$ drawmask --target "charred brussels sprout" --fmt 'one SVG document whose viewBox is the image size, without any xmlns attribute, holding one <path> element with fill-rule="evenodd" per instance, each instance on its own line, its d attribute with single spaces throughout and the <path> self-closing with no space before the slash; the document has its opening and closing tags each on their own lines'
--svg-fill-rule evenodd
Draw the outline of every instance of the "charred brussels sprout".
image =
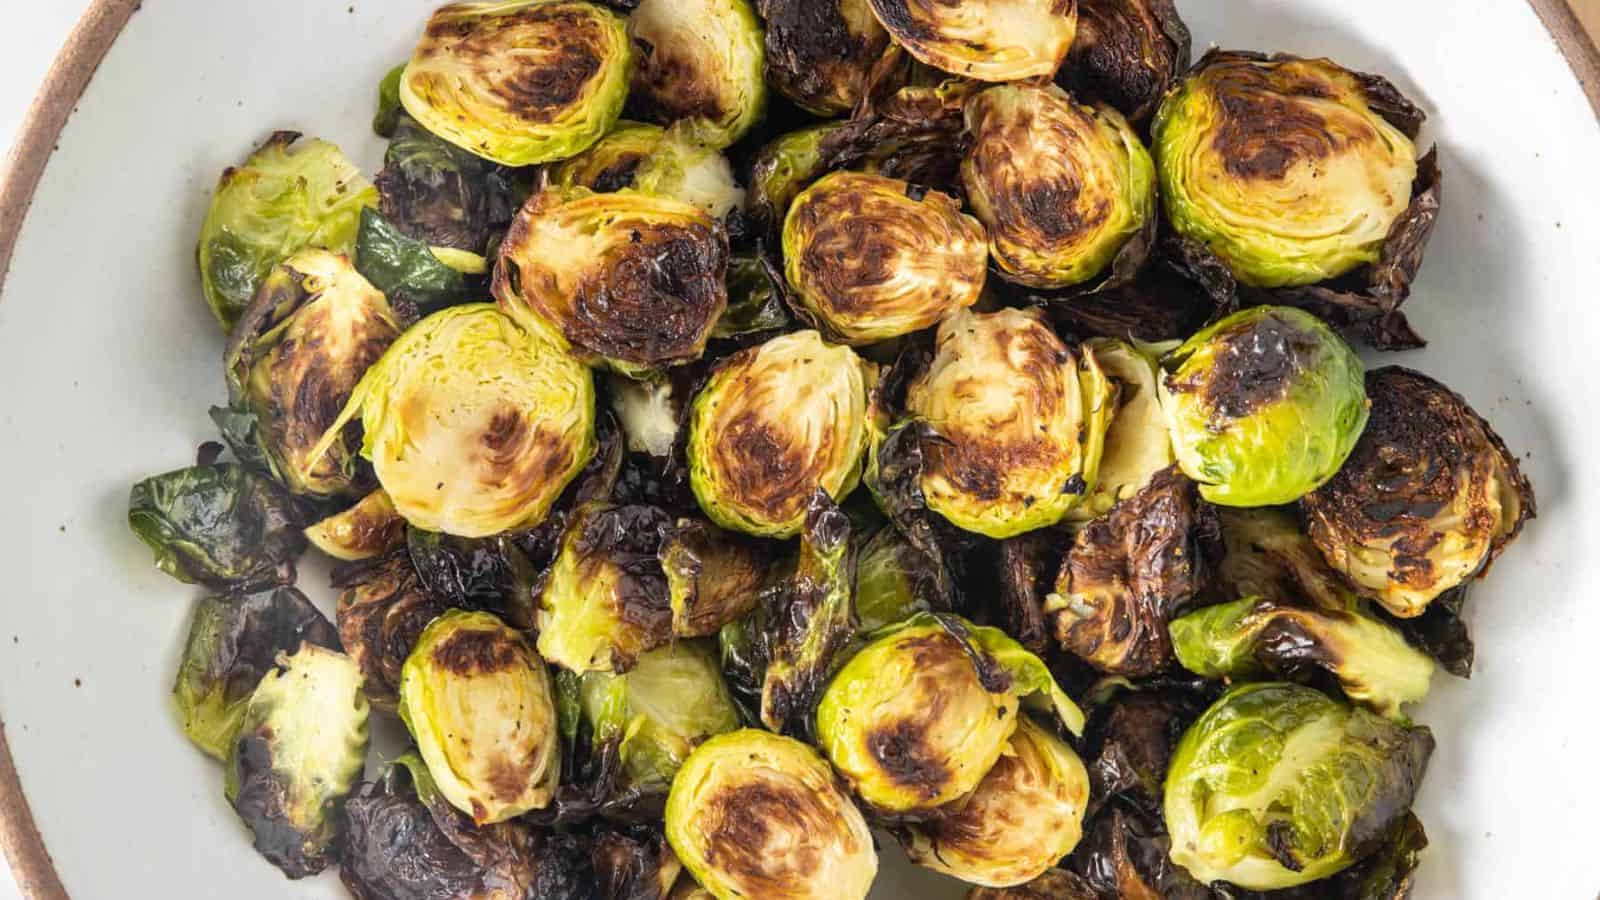
<svg viewBox="0 0 1600 900">
<path fill-rule="evenodd" d="M 634 188 L 694 205 L 713 218 L 722 218 L 743 202 L 744 193 L 736 181 L 730 163 L 719 151 L 687 139 L 679 129 L 667 129 L 648 123 L 622 122 L 590 149 L 553 169 L 550 182 L 558 186 L 581 187 L 602 193 Z"/>
<path fill-rule="evenodd" d="M 1165 786 L 1165 820 L 1172 837 L 1172 859 L 1202 882 L 1226 881 L 1250 890 L 1274 890 L 1310 883 L 1345 869 L 1378 846 L 1409 809 L 1435 743 L 1428 729 L 1393 723 L 1367 711 L 1346 706 L 1311 688 L 1279 683 L 1243 685 L 1228 692 L 1186 732 L 1173 757 Z"/>
<path fill-rule="evenodd" d="M 1371 372 L 1366 383 L 1372 406 L 1372 420 L 1346 465 L 1330 482 L 1304 500 L 1311 537 L 1331 565 L 1399 617 L 1419 616 L 1435 598 L 1475 576 L 1506 547 L 1536 510 L 1532 489 L 1499 436 L 1461 397 L 1427 376 L 1397 366 Z"/>
<path fill-rule="evenodd" d="M 729 252 L 725 231 L 711 217 L 688 203 L 634 191 L 598 195 L 581 188 L 546 190 L 531 200 L 518 215 L 501 246 L 493 290 L 503 310 L 547 334 L 584 360 L 601 361 L 623 374 L 642 375 L 664 367 L 697 359 L 727 303 L 725 277 Z"/>
<path fill-rule="evenodd" d="M 398 116 L 384 159 L 384 167 L 373 180 L 379 192 L 381 216 L 407 236 L 429 246 L 481 254 L 486 250 L 492 235 L 504 229 L 519 205 L 519 185 L 514 170 L 495 164 L 435 135 L 408 116 Z"/>
<path fill-rule="evenodd" d="M 355 441 L 342 436 L 312 460 L 311 454 L 348 401 L 360 379 L 400 334 L 401 328 L 385 297 L 351 266 L 349 259 L 321 250 L 303 250 L 268 273 L 255 299 L 239 319 L 227 356 L 232 406 L 256 418 L 256 438 L 272 471 L 295 493 L 324 497 L 346 494 L 354 484 Z"/>
<path fill-rule="evenodd" d="M 1111 386 L 1090 352 L 1076 353 L 1068 348 L 1037 313 L 1008 309 L 989 314 L 957 313 L 940 324 L 933 364 L 908 387 L 906 410 L 937 436 L 925 442 L 926 465 L 920 482 L 928 507 L 960 528 L 1000 539 L 1058 523 L 1083 497 L 1095 479 L 1113 404 Z"/>
<path fill-rule="evenodd" d="M 1328 61 L 1214 51 L 1205 58 L 1161 104 L 1151 128 L 1167 215 L 1177 232 L 1204 245 L 1224 261 L 1241 284 L 1263 288 L 1302 286 L 1330 279 L 1377 260 L 1391 229 L 1409 205 L 1418 166 L 1413 140 L 1383 116 L 1368 92 L 1373 81 Z"/>
<path fill-rule="evenodd" d="M 365 433 L 362 455 L 371 460 L 378 478 L 400 514 L 416 527 L 467 537 L 481 537 L 542 522 L 552 505 L 595 452 L 595 405 L 592 378 L 584 367 L 488 304 L 470 304 L 439 311 L 406 331 L 363 378 L 343 412 L 323 438 L 319 450 L 340 440 L 345 425 L 359 416 Z"/>
<path fill-rule="evenodd" d="M 641 0 L 629 19 L 628 31 L 639 50 L 639 63 L 633 78 L 631 102 L 644 117 L 664 124 L 680 121 L 696 141 L 718 149 L 734 144 L 758 122 L 765 110 L 766 96 L 762 26 L 747 0 Z"/>
<path fill-rule="evenodd" d="M 332 625 L 302 594 L 290 587 L 250 596 L 204 597 L 195 607 L 173 694 L 186 736 L 206 753 L 225 760 L 237 735 L 250 697 L 264 674 L 272 669 L 279 654 L 297 651 L 303 642 L 337 650 L 340 640 Z"/>
<path fill-rule="evenodd" d="M 826 762 L 811 747 L 792 739 L 746 728 L 708 740 L 693 752 L 675 776 L 666 809 L 666 834 L 675 852 L 693 877 L 719 900 L 756 896 L 776 900 L 865 900 L 879 867 L 872 836 L 860 811 L 840 788 Z"/>
<path fill-rule="evenodd" d="M 1053 77 L 1066 56 L 1076 33 L 1077 0 L 982 0 L 952 4 L 941 0 L 869 0 L 872 10 L 894 40 L 920 62 L 949 73 L 982 81 L 1004 82 Z"/>
<path fill-rule="evenodd" d="M 1421 701 L 1427 693 L 1434 666 L 1429 658 L 1409 645 L 1395 628 L 1357 613 L 1287 607 L 1249 598 L 1196 611 L 1173 621 L 1170 630 L 1177 659 L 1186 669 L 1208 678 L 1247 676 L 1265 671 L 1291 677 L 1309 670 L 1324 670 L 1333 675 L 1349 699 L 1364 703 L 1392 718 L 1400 717 L 1402 705 Z"/>
<path fill-rule="evenodd" d="M 1136 346 L 1117 339 L 1100 338 L 1087 341 L 1084 349 L 1093 355 L 1115 388 L 1114 410 L 1106 435 L 1097 477 L 1086 499 L 1069 513 L 1070 519 L 1087 521 L 1109 512 L 1115 504 L 1136 494 L 1145 487 L 1158 472 L 1173 464 L 1174 458 L 1158 387 L 1159 369 L 1154 358 L 1147 354 L 1148 345 Z"/>
<path fill-rule="evenodd" d="M 782 239 L 786 278 L 800 304 L 823 331 L 849 344 L 870 344 L 926 328 L 952 312 L 975 304 L 984 286 L 987 262 L 983 230 L 976 220 L 961 213 L 958 201 L 943 193 L 912 186 L 900 180 L 856 172 L 835 172 L 816 182 L 795 199 L 787 212 Z"/>
<path fill-rule="evenodd" d="M 355 244 L 361 209 L 378 204 L 377 192 L 335 145 L 315 139 L 295 147 L 297 132 L 277 132 L 240 167 L 227 169 L 220 178 L 199 237 L 198 260 L 205 297 L 225 332 L 230 332 L 270 271 L 286 258 L 306 247 L 324 248 L 335 253 L 348 253 Z"/>
<path fill-rule="evenodd" d="M 405 541 L 405 521 L 397 512 L 387 493 L 379 489 L 372 492 L 347 510 L 325 518 L 304 530 L 305 535 L 312 545 L 329 556 L 342 561 L 358 561 L 378 557 L 400 546 Z"/>
<path fill-rule="evenodd" d="M 898 836 L 913 861 L 970 883 L 992 887 L 1014 887 L 1040 877 L 1073 850 L 1080 838 L 1089 792 L 1088 774 L 1076 753 L 1054 734 L 1022 715 L 1007 747 L 971 795 L 954 802 L 948 812 L 925 823 L 906 826 Z"/>
<path fill-rule="evenodd" d="M 991 253 L 1007 279 L 1036 288 L 1065 288 L 1086 283 L 1106 272 L 1125 245 L 1146 231 L 1156 217 L 1155 171 L 1148 152 L 1121 114 L 1111 108 L 1082 105 L 1056 86 L 1003 85 L 987 89 L 967 102 L 965 116 L 972 143 L 961 166 L 962 181 L 976 214 L 987 228 Z"/>
<path fill-rule="evenodd" d="M 730 357 L 710 378 L 692 403 L 688 449 L 691 487 L 708 517 L 723 527 L 765 537 L 787 538 L 800 532 L 810 500 L 819 487 L 837 500 L 846 496 L 858 485 L 868 440 L 867 391 L 876 369 L 847 347 L 827 346 L 817 332 L 806 330 L 778 337 Z"/>
<path fill-rule="evenodd" d="M 141 481 L 131 489 L 128 518 L 130 528 L 154 553 L 156 567 L 179 581 L 224 589 L 247 590 L 294 582 L 294 562 L 307 546 L 301 530 L 300 513 L 292 498 L 273 482 L 237 464 L 219 464 L 183 469 Z"/>
<path fill-rule="evenodd" d="M 342 589 L 336 612 L 339 639 L 344 649 L 361 670 L 365 695 L 374 707 L 390 712 L 396 711 L 403 666 L 425 627 L 448 608 L 422 586 L 406 554 L 392 554 L 384 559 L 341 574 L 337 583 Z"/>
<path fill-rule="evenodd" d="M 1281 605 L 1309 605 L 1328 610 L 1353 610 L 1361 602 L 1347 581 L 1329 566 L 1292 513 L 1281 509 L 1221 509 L 1219 515 L 1225 552 L 1217 571 L 1217 585 L 1225 599 L 1240 597 L 1259 597 Z"/>
<path fill-rule="evenodd" d="M 623 19 L 600 6 L 575 0 L 497 0 L 447 5 L 434 13 L 400 81 L 400 98 L 407 112 L 428 130 L 473 153 L 508 166 L 525 166 L 573 156 L 598 140 L 618 118 L 627 95 L 633 56 Z"/>
<path fill-rule="evenodd" d="M 544 664 L 518 633 L 487 612 L 449 611 L 432 622 L 421 635 L 402 668 L 399 696 L 399 711 L 439 789 L 452 806 L 471 816 L 477 825 L 501 822 L 548 804 L 561 772 L 559 736 L 551 681 Z"/>
<path fill-rule="evenodd" d="M 1180 78 L 1191 62 L 1191 34 L 1177 12 L 1173 0 L 1078 0 L 1078 29 L 1066 64 L 1058 75 L 1058 80 L 1076 95 L 1107 103 L 1122 112 L 1130 121 L 1141 127 L 1151 116 L 1166 90 Z"/>
<path fill-rule="evenodd" d="M 776 234 L 783 224 L 789 208 L 795 198 L 814 180 L 827 171 L 822 152 L 823 141 L 830 135 L 838 133 L 843 125 L 835 121 L 814 125 L 779 136 L 762 148 L 752 163 L 750 185 L 745 200 L 745 210 L 762 230 Z"/>
<path fill-rule="evenodd" d="M 1255 507 L 1292 503 L 1333 477 L 1353 449 L 1369 419 L 1363 365 L 1352 349 L 1323 323 L 1308 313 L 1285 307 L 1257 307 L 1236 313 L 1196 334 L 1161 361 L 1166 374 L 1160 385 L 1175 454 L 1186 475 L 1198 482 L 1205 500 L 1224 506 Z"/>
<path fill-rule="evenodd" d="M 680 637 L 704 637 L 714 635 L 723 625 L 741 618 L 755 608 L 772 567 L 769 551 L 757 543 L 698 520 L 679 520 L 661 544 L 659 557 L 669 592 L 674 634 Z"/>
<path fill-rule="evenodd" d="M 874 16 L 866 0 L 756 0 L 765 24 L 766 76 L 775 89 L 802 108 L 822 117 L 850 113 L 861 100 L 868 73 L 888 43 L 888 36 Z"/>
<path fill-rule="evenodd" d="M 534 623 L 534 587 L 540 569 L 522 550 L 527 534 L 504 534 L 488 538 L 464 538 L 412 528 L 407 529 L 405 541 L 410 562 L 425 589 L 450 607 L 488 611 L 500 616 L 516 629 L 530 629 Z M 552 526 L 546 539 L 553 544 L 559 535 Z M 554 549 L 532 548 L 553 557 Z M 541 563 L 549 559 L 541 555 Z"/>
<path fill-rule="evenodd" d="M 267 672 L 252 694 L 226 764 L 225 796 L 244 822 L 254 832 L 256 849 L 290 878 L 302 878 L 321 872 L 330 862 L 335 846 L 340 805 L 361 777 L 367 755 L 369 706 L 361 692 L 361 675 L 355 664 L 338 652 L 306 643 L 294 655 L 279 657 L 283 670 Z"/>
<path fill-rule="evenodd" d="M 1006 888 L 973 887 L 966 896 L 966 900 L 1097 900 L 1098 896 L 1093 889 L 1077 875 L 1065 869 L 1053 869 L 1027 884 Z"/>
</svg>

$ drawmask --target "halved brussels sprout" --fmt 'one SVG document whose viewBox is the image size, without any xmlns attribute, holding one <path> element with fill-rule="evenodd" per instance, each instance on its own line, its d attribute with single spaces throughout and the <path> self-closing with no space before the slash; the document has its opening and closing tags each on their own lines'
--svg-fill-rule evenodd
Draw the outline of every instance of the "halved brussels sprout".
<svg viewBox="0 0 1600 900">
<path fill-rule="evenodd" d="M 598 502 L 585 505 L 573 513 L 562 539 L 560 552 L 544 577 L 537 616 L 539 654 L 547 661 L 574 673 L 629 671 L 643 653 L 671 642 L 673 635 L 667 580 L 657 556 L 672 523 L 670 515 L 655 507 L 639 505 L 615 506 Z"/>
<path fill-rule="evenodd" d="M 1213 51 L 1163 101 L 1152 123 L 1153 146 L 1167 215 L 1177 233 L 1203 244 L 1224 261 L 1240 284 L 1262 288 L 1309 285 L 1348 273 L 1361 265 L 1376 262 L 1393 226 L 1409 206 L 1418 166 L 1413 140 L 1375 109 L 1369 80 L 1326 60 Z"/>
<path fill-rule="evenodd" d="M 1117 503 L 1136 494 L 1146 486 L 1156 474 L 1175 461 L 1159 391 L 1159 368 L 1147 345 L 1134 345 L 1118 339 L 1098 338 L 1085 342 L 1084 350 L 1093 356 L 1115 387 L 1115 407 L 1107 430 L 1097 476 L 1086 498 L 1069 512 L 1068 518 L 1074 521 L 1088 521 L 1109 512 Z"/>
<path fill-rule="evenodd" d="M 1048 290 L 1085 284 L 1105 273 L 1124 246 L 1146 230 L 1156 217 L 1155 170 L 1147 150 L 1122 115 L 1110 107 L 1082 105 L 1055 85 L 1000 85 L 981 92 L 966 103 L 966 126 L 972 140 L 961 167 L 962 182 L 976 215 L 988 230 L 990 251 L 1005 277 L 1020 284 Z"/>
<path fill-rule="evenodd" d="M 336 586 L 342 589 L 336 612 L 339 642 L 363 674 L 363 689 L 370 703 L 381 710 L 395 712 L 403 666 L 426 626 L 448 608 L 421 584 L 409 558 L 400 552 L 369 564 L 336 573 Z"/>
<path fill-rule="evenodd" d="M 766 91 L 762 26 L 747 0 L 641 0 L 628 21 L 628 33 L 639 49 L 639 63 L 633 77 L 630 111 L 636 107 L 645 117 L 664 124 L 681 121 L 696 141 L 718 149 L 734 144 L 757 123 L 765 111 Z"/>
<path fill-rule="evenodd" d="M 240 729 L 250 697 L 265 673 L 272 669 L 280 653 L 293 653 L 304 643 L 337 650 L 340 637 L 331 624 L 304 595 L 293 588 L 281 588 L 270 592 L 244 596 L 204 596 L 195 607 L 173 694 L 185 733 L 198 748 L 219 759 L 225 759 Z"/>
<path fill-rule="evenodd" d="M 1192 37 L 1171 0 L 1078 0 L 1077 31 L 1066 64 L 1058 74 L 1058 81 L 1076 95 L 1106 103 L 1122 112 L 1133 124 L 1141 126 L 1150 118 L 1165 92 L 1190 66 Z"/>
<path fill-rule="evenodd" d="M 321 250 L 302 250 L 273 269 L 264 279 L 254 300 L 240 317 L 226 356 L 231 405 L 256 418 L 256 438 L 272 471 L 295 493 L 324 497 L 345 494 L 353 487 L 355 447 L 342 436 L 311 459 L 310 455 L 348 401 L 363 375 L 383 354 L 402 330 L 385 296 L 356 271 L 348 258 Z"/>
<path fill-rule="evenodd" d="M 1175 753 L 1165 783 L 1165 820 L 1172 837 L 1171 858 L 1202 882 L 1226 881 L 1250 890 L 1274 890 L 1310 883 L 1345 869 L 1379 846 L 1409 809 L 1435 744 L 1429 729 L 1391 722 L 1363 709 L 1349 707 L 1313 689 L 1292 684 L 1262 683 L 1239 686 L 1226 693 L 1186 732 Z"/>
<path fill-rule="evenodd" d="M 869 71 L 888 44 L 888 36 L 864 0 L 757 0 L 765 25 L 766 77 L 773 87 L 795 104 L 821 117 L 851 113 L 861 99 Z"/>
<path fill-rule="evenodd" d="M 1261 306 L 1240 311 L 1204 329 L 1163 359 L 1162 399 L 1176 456 L 1185 474 L 1199 483 L 1204 499 L 1223 506 L 1254 507 L 1288 504 L 1302 497 L 1332 478 L 1352 451 L 1367 423 L 1369 405 L 1363 383 L 1364 366 L 1353 350 L 1326 325 L 1309 313 L 1286 307 Z"/>
<path fill-rule="evenodd" d="M 438 617 L 423 631 L 402 668 L 399 695 L 399 711 L 441 793 L 454 807 L 471 816 L 477 825 L 499 823 L 548 804 L 561 774 L 559 734 L 551 682 L 544 663 L 519 634 L 489 613 L 452 610 Z"/>
<path fill-rule="evenodd" d="M 1007 82 L 1054 76 L 1067 54 L 1076 34 L 1077 0 L 969 0 L 957 4 L 939 0 L 869 0 L 872 10 L 894 40 L 920 62 L 949 73 L 987 82 Z"/>
<path fill-rule="evenodd" d="M 200 233 L 198 259 L 204 296 L 225 332 L 229 334 L 271 269 L 302 248 L 314 247 L 347 254 L 354 248 L 361 209 L 378 204 L 378 194 L 336 145 L 315 139 L 295 147 L 299 133 L 278 131 L 241 166 L 223 171 Z"/>
<path fill-rule="evenodd" d="M 1536 510 L 1533 490 L 1498 434 L 1458 395 L 1426 376 L 1398 366 L 1372 371 L 1365 382 L 1372 406 L 1372 421 L 1346 464 L 1330 482 L 1304 499 L 1311 538 L 1331 565 L 1399 617 L 1417 617 L 1436 597 L 1475 576 L 1513 540 Z"/>
<path fill-rule="evenodd" d="M 793 739 L 746 728 L 707 741 L 691 754 L 675 777 L 666 807 L 666 834 L 680 860 L 699 883 L 720 899 L 755 897 L 790 900 L 865 900 L 878 870 L 878 862 L 871 834 L 860 811 L 840 788 L 826 762 L 810 747 Z"/>
<path fill-rule="evenodd" d="M 897 834 L 911 861 L 970 883 L 992 887 L 1017 887 L 1043 875 L 1072 851 L 1081 837 L 1084 814 L 1089 798 L 1089 781 L 1084 765 L 1070 747 L 1049 730 L 1022 716 L 1004 752 L 970 795 L 955 802 L 926 823 L 908 825 Z"/>
<path fill-rule="evenodd" d="M 581 187 L 602 193 L 634 188 L 694 205 L 714 218 L 721 218 L 744 201 L 744 193 L 735 180 L 730 162 L 715 149 L 691 141 L 677 129 L 667 129 L 654 124 L 624 121 L 587 151 L 551 169 L 550 182 L 556 186 Z"/>
<path fill-rule="evenodd" d="M 1361 601 L 1348 582 L 1330 567 L 1292 513 L 1282 509 L 1223 509 L 1218 510 L 1225 555 L 1216 571 L 1218 586 L 1224 598 L 1259 597 L 1280 605 L 1312 605 L 1325 610 L 1344 611 L 1356 609 Z"/>
<path fill-rule="evenodd" d="M 493 0 L 450 4 L 435 11 L 400 81 L 400 98 L 407 112 L 429 131 L 480 156 L 508 166 L 520 167 L 571 157 L 597 141 L 617 120 L 628 92 L 633 56 L 624 20 L 603 7 L 577 0 Z"/>
<path fill-rule="evenodd" d="M 322 450 L 338 441 L 346 424 L 359 416 L 366 434 L 361 454 L 372 461 L 380 482 L 400 514 L 416 527 L 467 537 L 480 537 L 541 523 L 568 483 L 585 467 L 595 450 L 595 400 L 591 374 L 581 365 L 489 304 L 466 304 L 438 312 L 408 329 L 362 379 L 348 404 L 309 458 L 314 464 Z"/>
<path fill-rule="evenodd" d="M 130 492 L 128 522 L 131 529 L 154 553 L 156 567 L 179 581 L 229 590 L 248 590 L 294 583 L 294 562 L 307 546 L 298 509 L 292 497 L 272 481 L 237 464 L 214 464 L 183 469 L 142 480 Z"/>
<path fill-rule="evenodd" d="M 716 634 L 723 625 L 741 618 L 755 608 L 772 569 L 772 561 L 766 548 L 739 535 L 724 531 L 700 520 L 680 519 L 662 542 L 658 555 L 666 580 L 672 612 L 673 632 L 680 637 L 704 637 Z"/>
<path fill-rule="evenodd" d="M 405 235 L 428 246 L 484 254 L 493 235 L 504 230 L 519 206 L 522 189 L 515 170 L 493 163 L 438 136 L 407 115 L 397 114 L 383 166 L 373 181 L 379 191 L 381 216 Z M 398 93 L 398 73 L 394 85 Z"/>
<path fill-rule="evenodd" d="M 807 330 L 780 336 L 729 357 L 704 385 L 692 404 L 688 450 L 691 487 L 706 515 L 723 527 L 765 537 L 788 538 L 800 532 L 812 494 L 820 488 L 837 500 L 849 494 L 858 485 L 868 441 L 867 390 L 876 370 L 847 347 L 826 345 L 816 331 Z"/>
<path fill-rule="evenodd" d="M 1082 714 L 1061 691 L 1041 661 L 997 629 L 971 626 L 954 619 L 920 614 L 877 635 L 839 670 L 824 691 L 815 716 L 819 743 L 834 766 L 868 807 L 887 814 L 926 812 L 973 791 L 1007 747 L 1023 702 L 1041 704 L 1059 716 L 1075 733 L 1082 731 Z"/>
<path fill-rule="evenodd" d="M 725 279 L 729 250 L 725 230 L 701 210 L 681 201 L 635 191 L 596 194 L 582 188 L 550 189 L 538 194 L 521 210 L 501 246 L 492 290 L 504 311 L 538 329 L 587 361 L 603 362 L 624 375 L 644 375 L 660 368 L 697 359 L 727 303 Z"/>
<path fill-rule="evenodd" d="M 784 222 L 791 203 L 810 183 L 827 170 L 821 150 L 824 139 L 839 132 L 844 125 L 838 122 L 824 122 L 778 136 L 762 148 L 753 161 L 744 209 L 764 232 L 776 234 Z"/>
<path fill-rule="evenodd" d="M 782 240 L 786 277 L 800 304 L 824 332 L 852 345 L 870 344 L 920 330 L 977 301 L 986 280 L 987 256 L 982 226 L 961 212 L 958 201 L 946 194 L 910 185 L 904 181 L 863 173 L 845 171 L 830 173 L 800 194 L 788 209 Z"/>
<path fill-rule="evenodd" d="M 339 805 L 361 778 L 369 745 L 369 708 L 361 689 L 361 675 L 355 664 L 337 651 L 304 643 L 295 654 L 279 656 L 282 671 L 272 670 L 261 679 L 246 707 L 237 738 L 232 743 L 225 769 L 224 796 L 254 834 L 256 850 L 293 880 L 321 872 L 332 860 L 336 842 Z"/>
<path fill-rule="evenodd" d="M 926 464 L 921 483 L 928 507 L 960 528 L 1000 539 L 1058 523 L 1084 496 L 1097 476 L 1098 463 L 1114 405 L 1111 385 L 1090 351 L 1074 352 L 1052 331 L 1038 312 L 1006 309 L 991 313 L 956 312 L 939 326 L 934 362 L 908 387 L 906 411 L 932 429 L 937 438 L 925 441 Z"/>
<path fill-rule="evenodd" d="M 1265 671 L 1288 677 L 1321 669 L 1334 677 L 1350 700 L 1367 704 L 1388 717 L 1399 718 L 1404 704 L 1419 702 L 1426 696 L 1435 665 L 1429 658 L 1409 645 L 1395 628 L 1358 613 L 1282 606 L 1251 597 L 1211 607 L 1175 619 L 1169 627 L 1177 660 L 1191 672 L 1212 679 L 1254 675 Z"/>
<path fill-rule="evenodd" d="M 929 598 L 937 595 L 934 576 L 929 572 L 930 560 L 910 545 L 893 526 L 886 525 L 873 534 L 859 552 L 856 568 L 854 604 L 860 633 L 864 635 L 903 621 L 917 613 L 933 611 L 933 604 Z"/>
<path fill-rule="evenodd" d="M 1098 896 L 1079 876 L 1065 869 L 1052 869 L 1033 881 L 1023 885 L 1006 888 L 973 887 L 966 895 L 966 900 L 1098 900 Z"/>
<path fill-rule="evenodd" d="M 405 521 L 396 510 L 390 497 L 380 488 L 372 492 L 348 509 L 323 519 L 305 529 L 304 533 L 311 544 L 329 556 L 342 561 L 358 561 L 378 557 L 400 546 L 405 540 Z"/>
</svg>

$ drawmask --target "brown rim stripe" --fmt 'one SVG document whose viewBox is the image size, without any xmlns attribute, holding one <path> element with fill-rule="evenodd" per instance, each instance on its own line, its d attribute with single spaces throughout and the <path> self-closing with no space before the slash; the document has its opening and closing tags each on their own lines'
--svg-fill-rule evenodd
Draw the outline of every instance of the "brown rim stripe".
<svg viewBox="0 0 1600 900">
<path fill-rule="evenodd" d="M 93 0 L 54 62 L 23 123 L 5 169 L 0 171 L 0 292 L 3 287 L 14 247 L 32 197 L 62 129 L 98 66 L 142 0 Z M 5 739 L 4 724 L 0 720 L 0 847 L 9 861 L 23 897 L 33 900 L 69 900 L 34 822 Z M 1600 118 L 1600 51 L 1565 0 L 1528 0 L 1571 66 L 1596 113 Z"/>
</svg>

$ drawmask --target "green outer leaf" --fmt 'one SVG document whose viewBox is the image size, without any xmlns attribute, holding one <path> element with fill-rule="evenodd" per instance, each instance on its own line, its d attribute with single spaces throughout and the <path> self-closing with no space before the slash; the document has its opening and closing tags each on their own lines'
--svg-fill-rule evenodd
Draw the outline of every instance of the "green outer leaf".
<svg viewBox="0 0 1600 900">
<path fill-rule="evenodd" d="M 128 522 L 134 533 L 152 549 L 156 567 L 179 581 L 244 590 L 292 582 L 292 563 L 306 547 L 298 510 L 292 498 L 275 483 L 236 464 L 220 464 L 179 470 L 140 481 L 130 491 Z"/>
<path fill-rule="evenodd" d="M 386 139 L 393 137 L 402 111 L 399 93 L 401 80 L 407 65 L 402 63 L 389 71 L 379 84 L 377 107 L 372 127 L 376 134 Z"/>
<path fill-rule="evenodd" d="M 369 208 L 362 211 L 355 251 L 355 268 L 374 286 L 393 302 L 402 299 L 410 301 L 416 305 L 420 314 L 425 316 L 449 306 L 474 299 L 466 276 L 441 261 L 428 245 L 407 236 L 377 211 Z"/>
<path fill-rule="evenodd" d="M 753 255 L 736 255 L 730 259 L 727 277 L 728 307 L 713 329 L 711 337 L 725 339 L 787 328 L 792 321 L 779 293 L 768 276 L 761 261 Z"/>
</svg>

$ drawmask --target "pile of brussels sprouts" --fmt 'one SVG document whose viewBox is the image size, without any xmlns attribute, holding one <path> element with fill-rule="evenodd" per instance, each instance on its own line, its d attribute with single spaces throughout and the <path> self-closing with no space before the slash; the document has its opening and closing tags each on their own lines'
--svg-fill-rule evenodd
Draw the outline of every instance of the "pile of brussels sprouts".
<svg viewBox="0 0 1600 900">
<path fill-rule="evenodd" d="M 375 127 L 390 145 L 372 182 L 333 145 L 280 132 L 220 179 L 199 240 L 201 286 L 225 334 L 227 400 L 197 464 L 135 485 L 129 523 L 171 577 L 202 586 L 174 691 L 184 733 L 224 765 L 224 790 L 264 857 L 294 879 L 334 867 L 358 899 L 866 898 L 878 869 L 877 841 L 897 840 L 914 862 L 972 884 L 971 898 L 1403 898 L 1426 837 L 1410 811 L 1435 739 L 1407 717 L 1438 667 L 1465 678 L 1472 663 L 1463 596 L 1536 511 L 1515 456 L 1458 394 L 1408 368 L 1367 369 L 1349 342 L 1393 350 L 1422 344 L 1401 311 L 1438 211 L 1438 167 L 1414 145 L 1424 115 L 1386 80 L 1323 60 L 1214 50 L 1191 66 L 1189 35 L 1169 0 L 503 0 L 445 5 L 427 23 L 413 57 L 382 82 Z M 295 563 L 310 544 L 337 562 L 332 622 L 296 588 Z M 368 769 L 373 716 L 398 716 L 412 746 Z"/>
</svg>

